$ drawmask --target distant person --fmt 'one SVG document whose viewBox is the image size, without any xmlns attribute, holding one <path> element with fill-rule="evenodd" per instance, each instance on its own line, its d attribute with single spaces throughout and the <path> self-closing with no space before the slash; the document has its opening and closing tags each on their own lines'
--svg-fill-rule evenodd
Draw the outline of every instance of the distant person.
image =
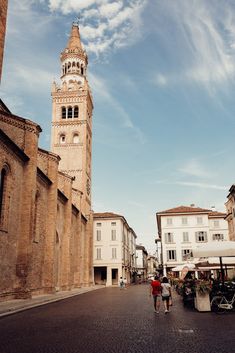
<svg viewBox="0 0 235 353">
<path fill-rule="evenodd" d="M 165 314 L 169 313 L 170 298 L 172 298 L 171 287 L 167 278 L 168 277 L 163 277 L 161 286 L 162 288 L 162 298 L 164 305 L 165 310 Z"/>
<path fill-rule="evenodd" d="M 162 290 L 158 275 L 153 278 L 155 279 L 151 281 L 150 285 L 150 289 L 149 293 L 150 297 L 152 294 L 154 305 L 154 312 L 158 314 L 159 313 L 161 298 L 161 292 Z"/>
<path fill-rule="evenodd" d="M 124 281 L 122 277 L 120 277 L 119 284 L 120 289 L 124 289 Z"/>
</svg>

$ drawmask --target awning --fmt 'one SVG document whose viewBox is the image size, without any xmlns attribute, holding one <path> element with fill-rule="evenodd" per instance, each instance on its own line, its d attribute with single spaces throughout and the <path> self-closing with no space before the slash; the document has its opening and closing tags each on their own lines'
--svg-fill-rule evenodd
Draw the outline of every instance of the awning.
<svg viewBox="0 0 235 353">
<path fill-rule="evenodd" d="M 198 245 L 196 248 L 192 250 L 194 258 L 195 257 L 200 257 L 198 258 L 205 257 L 227 257 L 234 256 L 235 258 L 235 241 L 223 241 L 219 240 L 217 241 L 212 242 L 214 243 L 209 243 Z"/>
</svg>

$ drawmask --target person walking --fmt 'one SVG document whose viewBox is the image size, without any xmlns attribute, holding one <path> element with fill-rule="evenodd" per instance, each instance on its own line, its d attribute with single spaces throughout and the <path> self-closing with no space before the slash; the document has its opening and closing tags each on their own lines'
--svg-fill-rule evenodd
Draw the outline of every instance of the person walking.
<svg viewBox="0 0 235 353">
<path fill-rule="evenodd" d="M 172 296 L 171 287 L 167 278 L 168 277 L 163 277 L 161 286 L 162 290 L 162 298 L 164 305 L 165 310 L 165 314 L 169 313 L 169 310 L 170 298 L 172 298 Z"/>
<path fill-rule="evenodd" d="M 150 285 L 150 289 L 149 293 L 150 297 L 152 295 L 154 303 L 154 312 L 158 314 L 159 313 L 161 298 L 161 284 L 157 275 L 156 277 L 155 275 L 154 280 L 151 281 Z"/>
<path fill-rule="evenodd" d="M 124 282 L 122 277 L 120 277 L 119 284 L 120 289 L 124 289 Z"/>
</svg>

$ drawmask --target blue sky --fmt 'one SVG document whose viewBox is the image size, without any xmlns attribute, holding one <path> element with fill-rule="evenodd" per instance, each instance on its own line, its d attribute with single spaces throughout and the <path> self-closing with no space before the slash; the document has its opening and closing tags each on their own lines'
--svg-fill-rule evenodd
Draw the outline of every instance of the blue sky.
<svg viewBox="0 0 235 353">
<path fill-rule="evenodd" d="M 92 185 L 93 209 L 97 212 L 110 211 L 122 214 L 138 236 L 138 242 L 143 244 L 151 252 L 155 251 L 154 239 L 157 232 L 155 213 L 164 209 L 195 203 L 198 207 L 209 208 L 213 205 L 222 212 L 229 188 L 234 183 L 235 171 L 234 155 L 235 145 L 235 4 L 233 0 L 121 0 L 117 1 L 101 0 L 10 0 L 1 91 L 1 97 L 14 113 L 38 122 L 43 130 L 40 139 L 40 147 L 50 149 L 51 107 L 50 89 L 53 79 L 59 82 L 60 68 L 59 55 L 66 45 L 72 21 L 79 17 L 81 37 L 89 56 L 88 76 L 93 94 L 95 107 L 93 117 L 93 181 Z"/>
</svg>

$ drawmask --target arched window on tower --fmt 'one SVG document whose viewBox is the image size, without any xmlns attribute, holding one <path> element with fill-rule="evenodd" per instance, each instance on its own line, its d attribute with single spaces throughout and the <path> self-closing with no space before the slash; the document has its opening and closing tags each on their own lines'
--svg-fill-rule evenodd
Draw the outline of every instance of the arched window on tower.
<svg viewBox="0 0 235 353">
<path fill-rule="evenodd" d="M 68 109 L 68 119 L 72 118 L 73 116 L 73 110 L 71 106 L 69 106 Z"/>
<path fill-rule="evenodd" d="M 61 144 L 65 144 L 66 140 L 66 138 L 65 134 L 61 134 L 59 137 L 59 143 Z"/>
<path fill-rule="evenodd" d="M 82 64 L 81 66 L 81 75 L 85 74 L 84 73 L 84 69 Z"/>
<path fill-rule="evenodd" d="M 68 68 L 68 72 L 70 72 L 71 64 L 69 61 L 67 68 Z"/>
<path fill-rule="evenodd" d="M 61 115 L 62 119 L 66 119 L 66 107 L 63 106 L 61 109 Z"/>
<path fill-rule="evenodd" d="M 74 118 L 78 118 L 79 114 L 79 110 L 78 106 L 75 106 L 74 109 Z"/>
<path fill-rule="evenodd" d="M 73 143 L 77 144 L 78 142 L 79 144 L 79 137 L 78 133 L 75 133 L 73 136 Z"/>
</svg>

